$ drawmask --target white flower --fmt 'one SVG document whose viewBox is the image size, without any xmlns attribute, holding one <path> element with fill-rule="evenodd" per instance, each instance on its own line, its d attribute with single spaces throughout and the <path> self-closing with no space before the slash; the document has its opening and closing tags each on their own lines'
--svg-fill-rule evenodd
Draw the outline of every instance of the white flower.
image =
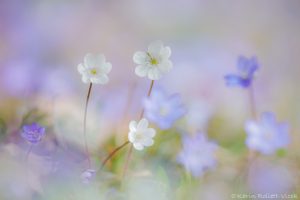
<svg viewBox="0 0 300 200">
<path fill-rule="evenodd" d="M 140 122 L 135 121 L 131 121 L 129 125 L 130 133 L 129 131 L 128 138 L 131 143 L 133 143 L 134 148 L 138 150 L 143 150 L 144 148 L 144 146 L 149 146 L 153 145 L 154 142 L 152 138 L 155 136 L 156 132 L 154 129 L 148 127 L 149 124 L 147 119 L 144 118 L 139 121 Z"/>
<path fill-rule="evenodd" d="M 92 178 L 94 178 L 94 177 L 96 173 L 96 171 L 92 169 L 88 169 L 84 171 L 81 175 L 81 179 L 82 183 L 87 184 L 89 184 Z"/>
<path fill-rule="evenodd" d="M 135 68 L 135 72 L 137 76 L 143 77 L 148 76 L 149 79 L 153 80 L 157 80 L 161 78 L 163 74 L 168 72 L 170 71 L 172 67 L 172 63 L 169 59 L 169 58 L 171 54 L 171 49 L 168 47 L 164 47 L 162 42 L 160 41 L 156 41 L 151 43 L 148 47 L 148 51 L 146 52 L 139 51 L 135 53 L 133 57 L 133 61 L 139 65 Z"/>
<path fill-rule="evenodd" d="M 88 83 L 105 84 L 109 81 L 109 79 L 107 75 L 111 70 L 112 66 L 111 63 L 105 61 L 105 59 L 104 55 L 100 54 L 99 55 L 87 54 L 84 58 L 84 62 L 78 65 L 78 70 L 79 72 L 82 76 L 82 80 L 84 83 Z"/>
</svg>

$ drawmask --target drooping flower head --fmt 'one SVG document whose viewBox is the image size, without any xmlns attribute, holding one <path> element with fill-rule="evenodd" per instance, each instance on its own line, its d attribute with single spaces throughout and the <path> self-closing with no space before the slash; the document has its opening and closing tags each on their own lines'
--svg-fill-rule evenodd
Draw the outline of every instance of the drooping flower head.
<svg viewBox="0 0 300 200">
<path fill-rule="evenodd" d="M 290 140 L 288 127 L 288 123 L 278 123 L 274 114 L 269 112 L 266 112 L 261 115 L 261 120 L 259 121 L 250 120 L 246 122 L 245 126 L 246 134 L 247 132 L 246 144 L 248 147 L 250 149 L 258 151 L 263 154 L 272 154 L 277 150 L 285 147 L 289 144 Z"/>
<path fill-rule="evenodd" d="M 83 184 L 89 184 L 94 177 L 95 177 L 96 173 L 96 171 L 92 169 L 88 169 L 84 171 L 81 175 L 81 177 L 80 177 Z"/>
<path fill-rule="evenodd" d="M 172 67 L 172 63 L 169 59 L 170 55 L 171 55 L 171 51 L 170 47 L 165 47 L 161 41 L 154 41 L 156 42 L 152 42 L 148 47 L 148 49 L 146 52 L 140 51 L 136 52 L 133 57 L 133 61 L 138 65 L 135 69 L 135 72 L 137 76 L 143 77 L 148 76 L 149 79 L 153 80 L 157 80 L 161 78 L 163 74 L 164 74 L 170 71 Z"/>
<path fill-rule="evenodd" d="M 217 144 L 211 141 L 208 141 L 204 133 L 198 133 L 194 136 L 185 135 L 182 140 L 183 149 L 182 149 L 177 158 L 177 161 L 184 166 L 187 171 L 191 173 L 194 177 L 199 177 L 203 175 L 207 170 L 215 167 L 216 163 L 215 155 L 214 155 L 217 148 Z"/>
<path fill-rule="evenodd" d="M 22 128 L 21 136 L 27 141 L 32 144 L 36 144 L 41 141 L 45 133 L 45 128 L 41 126 L 37 123 L 33 123 L 29 125 L 24 125 Z"/>
<path fill-rule="evenodd" d="M 243 56 L 239 56 L 237 66 L 238 71 L 237 74 L 229 74 L 225 76 L 225 80 L 227 85 L 230 86 L 238 86 L 244 88 L 246 88 L 250 86 L 253 80 L 255 73 L 258 70 L 259 66 L 256 57 L 247 58 Z"/>
<path fill-rule="evenodd" d="M 145 146 L 151 146 L 155 143 L 154 142 L 152 138 L 155 136 L 156 132 L 155 129 L 151 128 L 148 128 L 149 124 L 147 119 L 144 118 L 139 121 L 140 122 L 134 121 L 134 120 L 130 122 L 129 127 L 130 130 L 128 136 L 129 141 L 133 144 L 134 148 L 138 150 L 143 150 Z"/>
<path fill-rule="evenodd" d="M 186 111 L 181 101 L 180 95 L 176 94 L 169 96 L 161 89 L 155 89 L 154 91 L 153 89 L 151 96 L 144 101 L 145 112 L 145 116 L 152 122 L 153 122 L 158 125 L 161 129 L 169 129 L 176 120 L 183 116 L 186 112 Z"/>
<path fill-rule="evenodd" d="M 104 55 L 100 54 L 99 55 L 87 54 L 84 58 L 84 62 L 78 65 L 78 70 L 79 72 L 82 76 L 82 80 L 85 84 L 86 83 L 105 84 L 108 83 L 109 79 L 107 74 L 111 71 L 112 67 L 111 63 L 107 62 L 106 61 Z"/>
</svg>

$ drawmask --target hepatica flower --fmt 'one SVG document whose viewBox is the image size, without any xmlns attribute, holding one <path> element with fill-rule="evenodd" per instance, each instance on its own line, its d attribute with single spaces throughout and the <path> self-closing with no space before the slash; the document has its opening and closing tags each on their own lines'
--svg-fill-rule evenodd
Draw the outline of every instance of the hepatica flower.
<svg viewBox="0 0 300 200">
<path fill-rule="evenodd" d="M 29 125 L 24 125 L 22 128 L 21 136 L 27 141 L 32 144 L 36 144 L 41 141 L 45 133 L 45 128 L 41 126 L 37 123 L 33 123 Z"/>
<path fill-rule="evenodd" d="M 151 121 L 155 123 L 162 129 L 169 129 L 176 120 L 183 116 L 186 112 L 186 111 L 181 101 L 180 95 L 176 94 L 169 96 L 161 89 L 155 89 L 157 90 L 153 90 L 151 96 L 144 101 L 145 110 L 145 114 L 147 118 Z"/>
<path fill-rule="evenodd" d="M 202 133 L 198 133 L 194 136 L 190 136 L 186 135 L 183 138 L 182 142 L 183 148 L 179 154 L 177 158 L 177 161 L 184 166 L 186 170 L 190 172 L 194 177 L 199 177 L 203 175 L 205 171 L 214 167 L 215 167 L 216 163 L 215 155 L 214 155 L 217 148 L 217 144 L 213 142 L 207 140 L 206 135 Z"/>
<path fill-rule="evenodd" d="M 272 154 L 277 150 L 285 147 L 289 144 L 290 140 L 288 129 L 288 125 L 285 123 L 277 123 L 274 113 L 266 112 L 261 115 L 261 121 L 255 121 L 251 120 L 246 122 L 245 129 L 247 134 L 246 143 L 249 149 L 258 151 L 263 154 Z"/>
<path fill-rule="evenodd" d="M 249 59 L 243 56 L 239 56 L 237 66 L 238 72 L 235 74 L 229 74 L 225 76 L 226 84 L 229 86 L 238 86 L 244 88 L 246 88 L 250 86 L 254 77 L 256 71 L 258 70 L 259 66 L 257 61 L 255 57 L 252 57 Z"/>
<path fill-rule="evenodd" d="M 109 79 L 107 75 L 111 70 L 112 67 L 111 63 L 105 61 L 105 59 L 104 55 L 100 54 L 99 55 L 87 54 L 84 58 L 84 62 L 78 65 L 78 70 L 79 72 L 82 76 L 82 81 L 85 83 L 105 84 L 109 81 Z"/>
<path fill-rule="evenodd" d="M 139 121 L 140 122 L 135 121 L 131 121 L 129 125 L 129 129 L 130 129 L 128 136 L 129 141 L 131 142 L 136 150 L 142 150 L 145 148 L 143 147 L 151 146 L 155 143 L 154 142 L 152 138 L 155 136 L 156 132 L 153 128 L 148 128 L 148 126 L 149 124 L 147 119 L 144 118 Z"/>
<path fill-rule="evenodd" d="M 156 41 L 152 43 L 148 46 L 148 50 L 146 52 L 140 51 L 136 52 L 133 57 L 133 61 L 138 65 L 135 69 L 135 72 L 137 76 L 143 77 L 147 76 L 149 79 L 153 80 L 157 80 L 161 78 L 163 74 L 164 74 L 170 71 L 172 67 L 172 63 L 169 59 L 169 58 L 171 54 L 171 50 L 168 46 L 163 46 L 163 43 L 160 41 Z"/>
</svg>

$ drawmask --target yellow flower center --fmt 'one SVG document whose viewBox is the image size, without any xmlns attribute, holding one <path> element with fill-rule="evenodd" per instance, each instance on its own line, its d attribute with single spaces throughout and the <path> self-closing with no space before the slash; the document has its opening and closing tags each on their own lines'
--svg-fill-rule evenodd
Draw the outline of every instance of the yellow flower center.
<svg viewBox="0 0 300 200">
<path fill-rule="evenodd" d="M 135 138 L 136 141 L 141 141 L 144 137 L 143 138 L 143 133 L 139 131 L 137 131 Z"/>
<path fill-rule="evenodd" d="M 96 75 L 97 74 L 97 70 L 96 69 L 92 69 L 91 71 L 90 69 L 90 72 L 92 75 Z"/>
<path fill-rule="evenodd" d="M 158 60 L 152 56 L 148 51 L 147 54 L 150 59 L 150 64 L 153 65 L 158 65 Z"/>
<path fill-rule="evenodd" d="M 150 61 L 151 65 L 158 65 L 158 63 L 157 59 L 153 58 L 151 58 Z"/>
</svg>

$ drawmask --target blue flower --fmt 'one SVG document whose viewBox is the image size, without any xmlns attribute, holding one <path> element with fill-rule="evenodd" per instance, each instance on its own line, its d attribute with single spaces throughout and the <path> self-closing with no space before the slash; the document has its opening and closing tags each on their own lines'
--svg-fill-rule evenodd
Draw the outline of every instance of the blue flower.
<svg viewBox="0 0 300 200">
<path fill-rule="evenodd" d="M 203 175 L 205 171 L 209 169 L 214 168 L 216 164 L 216 160 L 214 155 L 217 148 L 217 144 L 211 141 L 208 141 L 204 133 L 197 133 L 194 137 L 185 135 L 182 141 L 183 148 L 179 154 L 177 158 L 177 161 L 184 166 L 187 171 L 191 172 L 194 177 L 199 177 Z"/>
<path fill-rule="evenodd" d="M 257 69 L 258 71 L 259 66 L 256 58 L 254 57 L 253 57 L 249 59 L 243 56 L 239 56 L 237 65 L 238 73 L 236 74 L 229 74 L 225 76 L 226 84 L 229 86 L 239 86 L 245 88 L 249 87 L 251 84 L 255 73 Z"/>
<path fill-rule="evenodd" d="M 272 154 L 277 150 L 285 147 L 289 144 L 290 140 L 287 123 L 277 123 L 274 113 L 266 112 L 261 115 L 261 119 L 259 122 L 251 120 L 247 121 L 245 125 L 245 129 L 247 133 L 246 144 L 248 147 L 250 149 L 258 151 L 263 154 Z"/>
<path fill-rule="evenodd" d="M 33 123 L 29 125 L 25 125 L 22 127 L 22 131 L 21 136 L 30 143 L 32 144 L 36 144 L 36 143 L 40 142 L 45 133 L 45 128 L 41 126 L 37 123 Z"/>
<path fill-rule="evenodd" d="M 164 129 L 169 129 L 176 120 L 183 116 L 186 112 L 186 111 L 181 101 L 181 99 L 179 95 L 178 94 L 174 94 L 170 96 L 169 96 L 161 89 L 155 89 L 149 98 L 145 99 L 144 103 L 145 111 L 146 118 L 150 120 L 152 122 L 158 125 L 161 129 L 166 130 Z"/>
</svg>

